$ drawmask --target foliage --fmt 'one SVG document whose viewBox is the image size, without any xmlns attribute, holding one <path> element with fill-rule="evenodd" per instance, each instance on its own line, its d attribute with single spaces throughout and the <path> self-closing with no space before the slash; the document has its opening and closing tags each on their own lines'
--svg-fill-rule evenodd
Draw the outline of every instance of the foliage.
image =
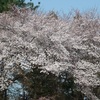
<svg viewBox="0 0 100 100">
<path fill-rule="evenodd" d="M 33 4 L 32 0 L 29 1 L 31 2 L 26 3 L 25 0 L 0 0 L 0 13 L 2 13 L 4 11 L 8 11 L 12 8 L 11 7 L 15 5 L 16 6 L 20 8 L 27 7 L 33 9 L 31 10 L 36 10 L 39 6 L 40 2 L 39 1 L 38 5 L 34 6 L 34 2 Z"/>
</svg>

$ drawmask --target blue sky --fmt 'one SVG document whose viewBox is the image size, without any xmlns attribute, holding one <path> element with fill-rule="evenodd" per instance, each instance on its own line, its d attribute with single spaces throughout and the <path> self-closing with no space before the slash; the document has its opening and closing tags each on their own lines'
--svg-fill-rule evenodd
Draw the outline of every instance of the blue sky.
<svg viewBox="0 0 100 100">
<path fill-rule="evenodd" d="M 35 5 L 39 2 L 41 2 L 39 10 L 40 9 L 46 12 L 47 12 L 51 10 L 58 11 L 56 12 L 63 13 L 61 12 L 67 13 L 71 11 L 73 9 L 79 9 L 81 11 L 85 11 L 93 8 L 97 8 L 100 13 L 100 0 L 31 0 L 33 1 Z M 26 2 L 28 1 L 30 0 L 26 0 Z"/>
</svg>

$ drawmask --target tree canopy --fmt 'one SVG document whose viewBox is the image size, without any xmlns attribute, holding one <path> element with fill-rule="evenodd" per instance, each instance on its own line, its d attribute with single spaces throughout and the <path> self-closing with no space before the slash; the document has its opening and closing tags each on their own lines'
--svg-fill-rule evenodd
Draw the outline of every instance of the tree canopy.
<svg viewBox="0 0 100 100">
<path fill-rule="evenodd" d="M 33 4 L 32 0 L 29 1 L 31 2 L 26 3 L 25 0 L 0 0 L 0 13 L 2 13 L 4 11 L 9 11 L 13 5 L 14 5 L 20 8 L 27 7 L 33 9 L 31 10 L 36 10 L 39 6 L 40 2 L 39 1 L 38 5 L 34 6 L 34 2 Z"/>
</svg>

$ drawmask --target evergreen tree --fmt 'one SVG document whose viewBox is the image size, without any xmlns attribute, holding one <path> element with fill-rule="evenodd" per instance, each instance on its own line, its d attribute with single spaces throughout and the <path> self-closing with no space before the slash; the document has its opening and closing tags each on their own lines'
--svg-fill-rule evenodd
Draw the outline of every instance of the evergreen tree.
<svg viewBox="0 0 100 100">
<path fill-rule="evenodd" d="M 2 13 L 4 11 L 9 11 L 13 5 L 14 5 L 20 8 L 27 7 L 33 9 L 31 10 L 36 10 L 39 6 L 40 2 L 39 1 L 38 5 L 34 6 L 34 2 L 33 4 L 32 0 L 29 1 L 31 2 L 26 3 L 25 0 L 0 0 L 0 13 Z"/>
</svg>

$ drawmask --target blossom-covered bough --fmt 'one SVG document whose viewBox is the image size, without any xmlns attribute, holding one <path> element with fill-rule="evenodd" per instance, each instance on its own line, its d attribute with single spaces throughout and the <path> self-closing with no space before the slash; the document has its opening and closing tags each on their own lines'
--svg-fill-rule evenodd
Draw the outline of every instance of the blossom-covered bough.
<svg viewBox="0 0 100 100">
<path fill-rule="evenodd" d="M 15 81 L 14 79 L 16 75 L 23 74 L 23 70 L 25 73 L 30 72 L 34 64 L 37 65 L 41 65 L 42 69 L 45 69 L 57 75 L 61 72 L 65 70 L 66 70 L 73 75 L 75 79 L 74 82 L 79 85 L 78 86 L 83 93 L 92 100 L 99 100 L 100 98 L 100 97 L 93 93 L 93 88 L 97 86 L 100 86 L 100 77 L 98 77 L 100 72 L 100 20 L 98 16 L 93 16 L 93 12 L 85 13 L 86 14 L 81 14 L 77 11 L 76 10 L 76 15 L 65 21 L 65 19 L 60 17 L 53 17 L 52 13 L 47 15 L 45 14 L 36 13 L 32 14 L 31 11 L 29 14 L 25 13 L 13 17 L 13 14 L 6 14 L 4 13 L 0 14 L 0 91 L 4 90 Z"/>
</svg>

